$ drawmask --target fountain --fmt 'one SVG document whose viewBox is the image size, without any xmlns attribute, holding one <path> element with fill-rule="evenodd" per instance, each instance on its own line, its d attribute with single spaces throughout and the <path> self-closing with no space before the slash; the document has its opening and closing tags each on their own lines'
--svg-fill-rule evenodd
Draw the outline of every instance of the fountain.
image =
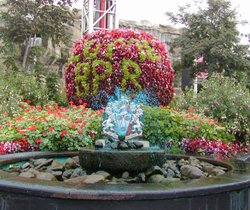
<svg viewBox="0 0 250 210">
<path fill-rule="evenodd" d="M 108 103 L 105 109 L 103 124 L 103 134 L 107 136 L 109 140 L 98 141 L 103 145 L 101 149 L 89 149 L 83 148 L 79 150 L 80 163 L 83 168 L 94 171 L 101 169 L 113 173 L 117 173 L 126 171 L 131 172 L 137 172 L 144 171 L 155 165 L 163 165 L 165 158 L 164 151 L 156 147 L 149 147 L 149 142 L 138 140 L 143 137 L 142 128 L 143 124 L 141 120 L 140 120 L 143 116 L 142 104 L 138 103 L 138 100 L 145 104 L 147 96 L 140 93 L 139 96 L 140 100 L 136 96 L 132 101 L 127 95 L 116 88 L 116 94 Z M 98 144 L 99 148 L 100 144 Z"/>
<path fill-rule="evenodd" d="M 73 210 L 82 209 L 101 210 L 105 209 L 114 210 L 150 210 L 154 209 L 161 210 L 220 210 L 224 209 L 231 210 L 245 210 L 250 209 L 250 170 L 249 157 L 240 160 L 234 159 L 224 162 L 198 156 L 194 164 L 200 162 L 209 170 L 216 166 L 227 172 L 207 178 L 201 175 L 193 174 L 193 179 L 185 179 L 177 181 L 173 179 L 164 178 L 159 181 L 145 181 L 146 171 L 154 167 L 162 173 L 162 169 L 155 167 L 163 165 L 166 161 L 183 163 L 188 177 L 189 169 L 184 165 L 192 158 L 188 156 L 167 154 L 159 148 L 151 146 L 144 140 L 142 131 L 143 121 L 143 109 L 138 100 L 132 99 L 118 90 L 113 99 L 109 100 L 104 97 L 98 97 L 103 90 L 111 96 L 114 92 L 113 84 L 118 87 L 124 92 L 129 89 L 134 93 L 147 89 L 154 90 L 154 94 L 160 105 L 167 105 L 173 97 L 173 71 L 170 64 L 170 58 L 162 43 L 151 35 L 144 32 L 124 30 L 98 31 L 86 36 L 76 44 L 65 73 L 67 94 L 69 99 L 77 104 L 80 99 L 96 110 L 106 106 L 103 123 L 103 133 L 106 138 L 97 141 L 94 148 L 84 148 L 74 152 L 34 152 L 5 155 L 0 158 L 0 210 Z M 65 170 L 67 159 L 79 155 L 80 163 L 89 174 L 81 176 L 82 182 L 74 184 L 75 180 L 67 181 L 49 181 L 44 179 L 44 173 L 39 175 L 42 179 L 27 177 L 16 175 L 16 171 L 7 171 L 3 169 L 16 166 L 25 170 L 36 161 L 35 166 L 28 169 L 33 172 L 48 165 L 56 177 Z M 141 175 L 140 179 L 131 179 L 125 183 L 102 178 L 99 182 L 94 182 L 89 178 L 100 177 L 100 173 L 107 174 L 107 170 L 113 177 L 120 176 L 124 171 L 137 177 Z M 59 160 L 64 160 L 64 168 L 59 164 Z M 38 175 L 30 174 L 30 176 L 37 177 Z"/>
</svg>

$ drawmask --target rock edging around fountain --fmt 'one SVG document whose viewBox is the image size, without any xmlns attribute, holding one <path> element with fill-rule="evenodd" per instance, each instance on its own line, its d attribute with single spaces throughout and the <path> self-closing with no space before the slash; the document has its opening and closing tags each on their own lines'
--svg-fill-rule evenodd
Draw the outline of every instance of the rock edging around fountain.
<svg viewBox="0 0 250 210">
<path fill-rule="evenodd" d="M 221 176 L 207 179 L 194 180 L 189 182 L 166 186 L 161 184 L 139 184 L 117 185 L 87 185 L 80 188 L 74 188 L 64 183 L 34 180 L 21 177 L 13 176 L 6 172 L 0 171 L 0 209 L 5 210 L 42 210 L 46 209 L 55 210 L 64 210 L 87 209 L 99 210 L 103 209 L 120 210 L 150 210 L 154 209 L 161 210 L 187 209 L 194 210 L 199 209 L 203 210 L 207 209 L 211 210 L 220 209 L 234 210 L 239 209 L 249 209 L 250 189 L 249 165 L 242 161 L 232 160 L 233 170 Z M 0 161 L 0 165 L 3 165 L 33 158 L 41 158 L 43 157 L 50 158 L 62 156 L 72 157 L 78 153 L 49 153 L 35 152 L 33 153 L 27 153 L 2 156 Z M 179 158 L 179 156 L 173 156 Z"/>
</svg>

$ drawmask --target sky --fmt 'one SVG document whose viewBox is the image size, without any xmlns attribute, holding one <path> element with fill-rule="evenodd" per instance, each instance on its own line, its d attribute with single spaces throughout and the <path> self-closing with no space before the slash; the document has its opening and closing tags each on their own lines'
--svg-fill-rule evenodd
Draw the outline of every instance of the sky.
<svg viewBox="0 0 250 210">
<path fill-rule="evenodd" d="M 153 24 L 158 24 L 173 25 L 167 18 L 165 14 L 166 11 L 176 12 L 178 10 L 178 6 L 182 6 L 188 3 L 193 3 L 193 0 L 152 0 L 154 1 L 146 0 L 117 0 L 118 10 L 117 8 L 118 14 L 118 18 L 126 20 L 134 20 L 136 21 L 147 20 Z M 231 0 L 233 9 L 234 7 L 238 14 L 238 20 L 247 20 L 249 23 L 244 26 L 239 26 L 240 31 L 244 33 L 250 33 L 250 19 L 249 4 L 249 0 Z M 78 1 L 75 5 L 80 8 L 80 3 L 81 5 L 82 0 L 78 0 Z"/>
</svg>

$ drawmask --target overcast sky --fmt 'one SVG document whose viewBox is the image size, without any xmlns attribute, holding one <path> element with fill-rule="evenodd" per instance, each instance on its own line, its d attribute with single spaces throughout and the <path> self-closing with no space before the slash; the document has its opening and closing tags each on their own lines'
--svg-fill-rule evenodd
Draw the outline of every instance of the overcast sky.
<svg viewBox="0 0 250 210">
<path fill-rule="evenodd" d="M 172 24 L 168 20 L 165 14 L 166 11 L 173 11 L 171 12 L 177 11 L 179 5 L 184 5 L 188 2 L 191 3 L 195 1 L 189 0 L 176 0 L 172 1 L 168 0 L 155 0 L 151 1 L 147 0 L 117 0 L 118 4 L 118 15 L 120 19 L 129 20 L 134 20 L 138 21 L 143 20 L 147 20 L 154 24 Z M 249 5 L 249 0 L 231 0 L 233 6 L 239 14 L 238 20 L 247 20 L 249 23 L 243 27 L 240 27 L 243 32 L 250 33 L 250 18 Z M 78 8 L 83 0 L 78 0 L 76 4 Z"/>
</svg>

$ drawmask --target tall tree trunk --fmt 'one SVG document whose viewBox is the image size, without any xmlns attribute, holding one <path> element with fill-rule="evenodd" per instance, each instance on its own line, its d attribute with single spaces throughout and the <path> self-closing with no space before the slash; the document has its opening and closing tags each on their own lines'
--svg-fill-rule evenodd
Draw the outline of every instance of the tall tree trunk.
<svg viewBox="0 0 250 210">
<path fill-rule="evenodd" d="M 26 68 L 26 66 L 28 54 L 30 45 L 30 41 L 31 37 L 29 37 L 29 38 L 26 42 L 25 50 L 23 58 L 22 66 L 25 70 Z"/>
</svg>

